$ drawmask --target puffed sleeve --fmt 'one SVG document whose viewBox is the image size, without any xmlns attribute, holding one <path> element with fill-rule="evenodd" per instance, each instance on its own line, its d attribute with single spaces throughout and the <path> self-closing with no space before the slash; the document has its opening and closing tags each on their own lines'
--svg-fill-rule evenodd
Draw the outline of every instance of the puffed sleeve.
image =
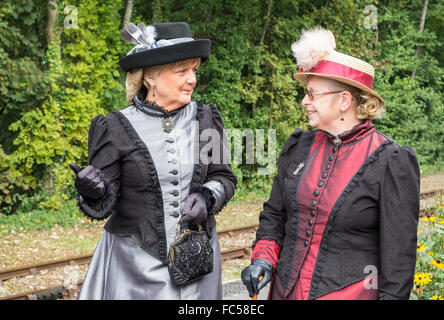
<svg viewBox="0 0 444 320">
<path fill-rule="evenodd" d="M 304 130 L 297 128 L 287 140 L 284 145 L 280 153 L 278 160 L 278 170 L 277 174 L 274 178 L 270 195 L 267 201 L 263 205 L 263 209 L 259 216 L 259 227 L 256 234 L 256 242 L 262 239 L 275 240 L 281 247 L 283 243 L 285 235 L 285 225 L 287 217 L 284 205 L 283 195 L 285 191 L 283 188 L 283 182 L 285 171 L 287 168 L 290 156 L 293 149 L 299 142 L 299 138 Z"/>
<path fill-rule="evenodd" d="M 285 209 L 283 195 L 285 191 L 283 187 L 283 180 L 284 174 L 287 168 L 292 148 L 298 144 L 299 138 L 304 130 L 297 128 L 287 140 L 279 156 L 278 163 L 278 170 L 277 174 L 274 178 L 270 195 L 267 201 L 263 205 L 263 209 L 260 213 L 259 218 L 259 227 L 256 233 L 256 239 L 253 246 L 252 261 L 256 259 L 265 259 L 271 263 L 275 268 L 279 257 L 279 254 L 285 238 L 285 226 L 287 219 L 287 214 Z"/>
<path fill-rule="evenodd" d="M 264 259 L 271 263 L 275 269 L 279 257 L 279 253 L 283 244 L 285 233 L 285 229 L 286 215 L 283 203 L 281 188 L 278 174 L 274 179 L 269 199 L 263 204 L 263 211 L 260 212 L 259 219 L 259 227 L 256 233 L 256 240 L 254 241 L 251 261 L 258 259 Z"/>
<path fill-rule="evenodd" d="M 105 184 L 106 191 L 103 197 L 96 200 L 79 195 L 78 200 L 79 207 L 85 215 L 93 219 L 104 219 L 111 215 L 118 198 L 118 193 L 120 185 L 120 177 L 121 171 L 118 151 L 115 146 L 112 132 L 106 117 L 99 115 L 92 120 L 89 131 L 88 144 L 88 160 L 89 164 L 101 170 Z"/>
<path fill-rule="evenodd" d="M 419 215 L 420 177 L 420 171 L 415 152 L 411 148 L 397 146 L 389 157 L 381 185 L 380 205 L 380 277 L 379 290 L 381 299 L 408 299 L 413 282 L 416 260 L 417 236 L 417 230 Z"/>
<path fill-rule="evenodd" d="M 223 122 L 221 115 L 215 104 L 210 105 L 212 113 L 212 126 L 217 132 L 219 137 L 223 137 L 220 140 L 220 161 L 213 163 L 213 162 L 209 164 L 208 172 L 206 177 L 204 186 L 212 191 L 215 198 L 214 204 L 211 212 L 218 212 L 233 196 L 237 183 L 237 179 L 232 170 L 231 164 L 229 163 L 230 157 L 230 146 L 227 139 Z"/>
<path fill-rule="evenodd" d="M 286 215 L 284 206 L 284 202 L 282 198 L 283 193 L 281 188 L 281 184 L 278 173 L 274 178 L 270 195 L 267 201 L 263 205 L 263 209 L 260 213 L 259 218 L 259 227 L 256 234 L 257 238 L 256 241 L 263 239 L 274 240 L 280 245 L 282 246 L 285 235 L 285 231 Z"/>
</svg>

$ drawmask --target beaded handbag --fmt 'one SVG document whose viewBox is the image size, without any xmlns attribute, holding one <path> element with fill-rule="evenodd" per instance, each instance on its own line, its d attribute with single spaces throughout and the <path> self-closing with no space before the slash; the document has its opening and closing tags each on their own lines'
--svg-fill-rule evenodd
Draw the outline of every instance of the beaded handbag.
<svg viewBox="0 0 444 320">
<path fill-rule="evenodd" d="M 211 273 L 213 269 L 213 250 L 211 246 L 210 240 L 206 232 L 202 230 L 201 224 L 198 231 L 188 229 L 178 236 L 178 223 L 176 226 L 176 240 L 170 245 L 169 254 L 168 269 L 170 277 L 173 283 L 178 286 L 185 285 L 194 281 L 209 273 Z"/>
</svg>

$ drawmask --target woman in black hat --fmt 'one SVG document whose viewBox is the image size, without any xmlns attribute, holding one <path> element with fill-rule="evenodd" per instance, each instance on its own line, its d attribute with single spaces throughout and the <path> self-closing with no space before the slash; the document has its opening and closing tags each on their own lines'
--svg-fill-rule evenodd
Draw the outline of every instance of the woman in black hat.
<svg viewBox="0 0 444 320">
<path fill-rule="evenodd" d="M 78 203 L 81 210 L 92 219 L 104 219 L 110 217 L 96 249 L 79 295 L 79 299 L 222 299 L 220 250 L 217 237 L 214 216 L 233 196 L 237 181 L 232 172 L 221 116 L 216 106 L 192 101 L 191 96 L 196 83 L 195 73 L 201 62 L 209 57 L 211 40 L 193 40 L 188 24 L 182 23 L 161 23 L 146 27 L 143 23 L 126 25 L 121 34 L 122 39 L 136 45 L 119 63 L 122 69 L 128 72 L 126 82 L 127 100 L 134 103 L 130 106 L 105 116 L 99 115 L 93 119 L 89 130 L 88 151 L 89 166 L 82 170 L 75 164 L 69 165 L 76 173 L 75 185 L 79 194 Z M 177 286 L 172 283 L 168 270 L 168 250 L 177 235 L 178 224 L 182 229 L 201 225 L 210 237 L 214 256 L 213 271 L 187 285 Z M 211 140 L 202 138 L 204 132 L 210 133 Z"/>
</svg>

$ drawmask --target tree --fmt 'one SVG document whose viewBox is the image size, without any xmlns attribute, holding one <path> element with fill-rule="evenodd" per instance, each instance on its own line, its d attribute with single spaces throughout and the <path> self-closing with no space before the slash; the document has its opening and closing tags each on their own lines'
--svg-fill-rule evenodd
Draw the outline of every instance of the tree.
<svg viewBox="0 0 444 320">
<path fill-rule="evenodd" d="M 426 16 L 427 12 L 428 0 L 424 0 L 423 4 L 423 8 L 422 8 L 420 21 L 418 31 L 419 33 L 423 33 L 424 32 L 424 28 Z M 411 78 L 413 80 L 415 76 L 416 72 L 416 68 L 415 67 L 412 73 Z M 415 57 L 417 57 L 419 52 L 419 47 L 416 48 Z"/>
</svg>

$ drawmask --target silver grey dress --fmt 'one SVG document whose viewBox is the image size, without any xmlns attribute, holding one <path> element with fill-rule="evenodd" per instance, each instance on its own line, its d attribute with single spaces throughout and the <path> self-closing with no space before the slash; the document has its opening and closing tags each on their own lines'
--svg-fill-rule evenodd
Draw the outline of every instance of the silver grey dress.
<svg viewBox="0 0 444 320">
<path fill-rule="evenodd" d="M 220 251 L 216 230 L 214 229 L 212 239 L 212 245 L 214 252 L 214 265 L 213 272 L 186 286 L 178 287 L 173 284 L 170 279 L 167 265 L 152 256 L 140 248 L 135 239 L 116 235 L 104 230 L 96 248 L 79 294 L 78 299 L 215 299 L 222 299 L 222 275 Z M 149 116 L 131 106 L 120 111 L 130 122 L 139 136 L 148 148 L 155 164 L 162 192 L 164 206 L 166 235 L 168 247 L 175 239 L 175 229 L 181 209 L 188 194 L 194 166 L 194 133 L 197 107 L 195 102 L 191 102 L 174 116 L 175 126 L 171 133 L 164 132 L 161 123 L 162 118 Z M 226 199 L 223 187 L 218 181 L 211 180 L 203 185 L 213 190 L 216 197 L 216 202 L 213 208 L 214 212 L 220 208 Z M 181 183 L 177 186 L 173 186 L 170 182 L 171 174 L 175 175 Z M 178 206 L 171 205 L 176 199 L 180 199 Z M 180 191 L 178 196 L 172 196 L 174 190 Z M 170 141 L 165 144 L 166 139 Z"/>
</svg>

